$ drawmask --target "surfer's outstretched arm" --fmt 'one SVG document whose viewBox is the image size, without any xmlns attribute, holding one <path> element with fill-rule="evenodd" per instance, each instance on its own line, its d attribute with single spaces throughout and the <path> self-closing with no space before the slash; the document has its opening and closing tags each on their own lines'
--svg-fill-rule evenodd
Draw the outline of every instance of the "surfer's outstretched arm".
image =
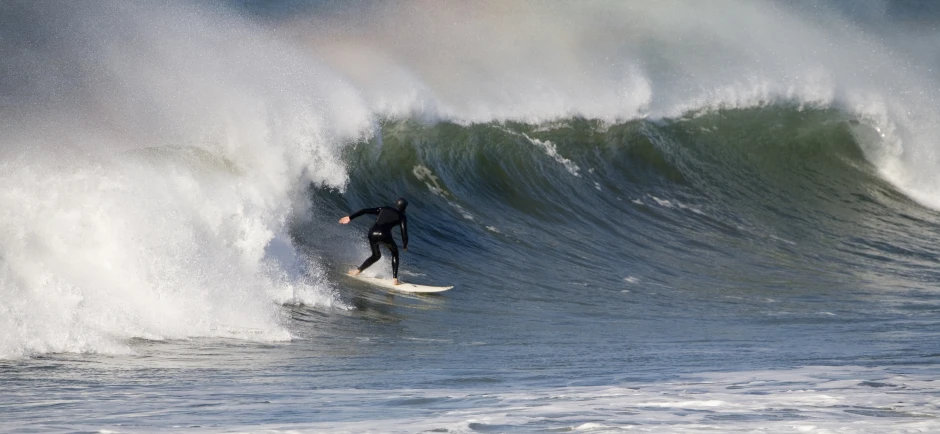
<svg viewBox="0 0 940 434">
<path fill-rule="evenodd" d="M 338 221 L 342 224 L 347 224 L 353 219 L 365 214 L 378 214 L 382 208 L 366 208 L 358 211 L 348 216 L 343 217 Z"/>
</svg>

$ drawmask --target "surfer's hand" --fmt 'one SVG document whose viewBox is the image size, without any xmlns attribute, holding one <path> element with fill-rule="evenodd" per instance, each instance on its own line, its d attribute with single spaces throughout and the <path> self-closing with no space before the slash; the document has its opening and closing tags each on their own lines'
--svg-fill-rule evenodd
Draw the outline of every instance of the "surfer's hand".
<svg viewBox="0 0 940 434">
<path fill-rule="evenodd" d="M 351 221 L 350 220 L 349 216 L 344 216 L 346 217 L 342 217 L 339 221 L 340 224 L 347 224 Z"/>
</svg>

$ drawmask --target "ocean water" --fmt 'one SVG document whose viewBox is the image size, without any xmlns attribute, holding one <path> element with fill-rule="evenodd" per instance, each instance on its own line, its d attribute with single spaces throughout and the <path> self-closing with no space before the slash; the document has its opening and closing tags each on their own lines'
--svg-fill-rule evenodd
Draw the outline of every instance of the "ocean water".
<svg viewBox="0 0 940 434">
<path fill-rule="evenodd" d="M 940 431 L 940 81 L 937 76 L 940 9 L 928 1 L 393 2 L 263 1 L 58 2 L 13 0 L 0 3 L 0 392 L 0 432 L 635 432 L 912 433 Z M 402 253 L 402 280 L 456 287 L 436 296 L 392 293 L 345 278 L 344 272 L 367 257 L 368 215 L 344 226 L 336 220 L 361 208 L 389 204 L 401 195 L 409 199 L 409 251 Z M 387 255 L 366 273 L 391 277 Z"/>
</svg>

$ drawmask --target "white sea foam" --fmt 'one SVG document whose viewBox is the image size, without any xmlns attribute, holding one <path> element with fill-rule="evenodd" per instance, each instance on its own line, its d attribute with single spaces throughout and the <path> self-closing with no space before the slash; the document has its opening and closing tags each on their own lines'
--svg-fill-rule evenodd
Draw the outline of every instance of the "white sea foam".
<svg viewBox="0 0 940 434">
<path fill-rule="evenodd" d="M 64 82 L 60 95 L 49 101 L 46 88 L 18 89 L 24 110 L 2 121 L 10 134 L 0 139 L 0 310 L 0 359 L 49 352 L 122 352 L 129 337 L 156 339 L 219 336 L 267 340 L 290 339 L 279 303 L 339 305 L 320 265 L 301 259 L 290 242 L 288 222 L 306 213 L 305 187 L 311 182 L 343 187 L 347 177 L 338 155 L 339 146 L 370 130 L 369 112 L 357 103 L 356 92 L 264 32 L 233 16 L 210 13 L 184 4 L 164 7 L 142 3 L 111 8 L 106 5 L 25 5 L 52 22 L 64 19 L 77 25 L 52 31 L 51 45 L 22 57 L 6 57 L 9 65 L 21 67 L 49 87 Z M 35 59 L 62 57 L 59 67 Z M 344 101 L 342 106 L 322 104 L 323 100 Z"/>
<path fill-rule="evenodd" d="M 383 418 L 358 421 L 326 422 L 274 428 L 275 432 L 293 431 L 310 432 L 321 430 L 360 432 L 376 430 L 386 432 L 423 432 L 437 430 L 460 432 L 531 430 L 574 430 L 592 432 L 652 432 L 693 433 L 716 432 L 833 433 L 934 432 L 940 429 L 940 402 L 933 398 L 938 391 L 932 372 L 916 370 L 900 373 L 880 368 L 819 366 L 785 370 L 751 371 L 689 375 L 659 383 L 629 383 L 611 386 L 527 388 L 523 390 L 403 390 L 370 394 L 359 400 L 344 391 L 317 391 L 325 396 L 342 396 L 352 405 L 378 406 L 405 400 L 435 403 L 418 418 L 412 411 L 388 412 Z"/>
<path fill-rule="evenodd" d="M 557 146 L 550 141 L 545 140 L 545 141 L 529 137 L 528 135 L 524 135 L 530 142 L 544 150 L 546 154 L 557 162 L 563 165 L 568 172 L 576 177 L 580 177 L 579 173 L 580 169 L 574 162 L 560 155 L 557 150 Z"/>
</svg>

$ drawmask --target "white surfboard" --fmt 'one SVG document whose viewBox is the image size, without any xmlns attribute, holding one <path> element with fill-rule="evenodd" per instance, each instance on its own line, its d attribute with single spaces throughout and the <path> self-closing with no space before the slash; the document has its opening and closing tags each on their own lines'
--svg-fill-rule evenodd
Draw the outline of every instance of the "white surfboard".
<svg viewBox="0 0 940 434">
<path fill-rule="evenodd" d="M 394 280 L 363 276 L 362 274 L 355 276 L 347 275 L 351 278 L 377 286 L 397 291 L 413 293 L 433 293 L 445 291 L 454 287 L 452 286 L 443 287 L 439 286 L 433 286 L 419 285 L 405 282 L 401 282 L 399 285 L 394 285 L 393 281 Z"/>
</svg>

